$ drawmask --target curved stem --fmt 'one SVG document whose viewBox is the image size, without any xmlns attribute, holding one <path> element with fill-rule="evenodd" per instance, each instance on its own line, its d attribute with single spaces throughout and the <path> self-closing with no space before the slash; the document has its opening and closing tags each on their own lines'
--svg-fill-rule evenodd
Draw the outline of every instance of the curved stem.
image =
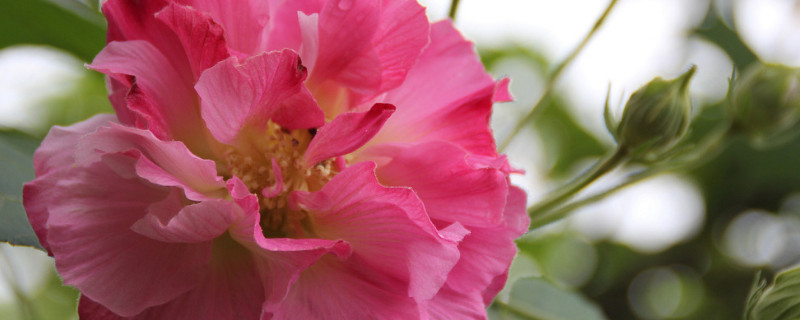
<svg viewBox="0 0 800 320">
<path fill-rule="evenodd" d="M 541 113 L 541 107 L 548 99 L 552 93 L 557 82 L 565 69 L 577 56 L 585 47 L 596 32 L 603 24 L 611 11 L 619 0 L 612 0 L 595 23 L 593 27 L 576 48 L 560 63 L 556 67 L 551 73 L 545 86 L 544 92 L 536 103 L 526 115 L 517 123 L 512 131 L 503 141 L 498 148 L 501 153 L 506 149 L 508 145 L 524 126 Z M 451 5 L 451 18 L 453 18 L 453 11 L 455 6 Z M 453 0 L 457 7 L 458 0 Z"/>
<path fill-rule="evenodd" d="M 544 214 L 551 209 L 559 205 L 573 196 L 578 192 L 603 175 L 617 167 L 626 161 L 628 154 L 626 149 L 618 148 L 605 159 L 597 162 L 595 165 L 567 184 L 556 190 L 546 197 L 544 201 L 540 202 L 528 209 L 528 213 L 532 220 L 536 220 L 540 216 Z"/>
<path fill-rule="evenodd" d="M 718 127 L 709 134 L 706 139 L 697 145 L 694 149 L 701 151 L 696 154 L 691 155 L 684 161 L 663 164 L 663 165 L 651 167 L 630 175 L 622 182 L 608 189 L 585 198 L 564 205 L 548 212 L 539 212 L 536 216 L 532 215 L 532 211 L 535 207 L 530 208 L 528 211 L 532 218 L 530 225 L 531 230 L 541 227 L 564 218 L 576 209 L 603 199 L 612 194 L 626 187 L 660 174 L 670 171 L 685 171 L 693 169 L 707 163 L 716 157 L 725 147 L 728 140 L 733 132 L 730 125 L 726 123 Z"/>
<path fill-rule="evenodd" d="M 458 7 L 460 0 L 451 0 L 451 3 L 448 15 L 451 20 L 455 21 L 456 14 L 458 9 Z"/>
</svg>

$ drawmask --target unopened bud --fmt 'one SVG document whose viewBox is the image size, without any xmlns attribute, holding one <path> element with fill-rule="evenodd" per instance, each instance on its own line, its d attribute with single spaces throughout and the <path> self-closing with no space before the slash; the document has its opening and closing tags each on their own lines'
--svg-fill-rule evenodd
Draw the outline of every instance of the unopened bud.
<svg viewBox="0 0 800 320">
<path fill-rule="evenodd" d="M 672 146 L 686 133 L 691 118 L 691 102 L 688 92 L 688 84 L 696 69 L 693 65 L 691 69 L 676 79 L 666 80 L 657 77 L 644 86 L 633 93 L 625 106 L 622 117 L 615 134 L 621 146 L 631 152 L 652 154 L 667 150 Z"/>
<path fill-rule="evenodd" d="M 797 69 L 784 66 L 758 63 L 748 68 L 741 77 L 734 82 L 731 94 L 728 112 L 735 128 L 743 131 L 752 138 L 764 142 L 790 130 L 800 119 L 800 73 Z"/>
</svg>

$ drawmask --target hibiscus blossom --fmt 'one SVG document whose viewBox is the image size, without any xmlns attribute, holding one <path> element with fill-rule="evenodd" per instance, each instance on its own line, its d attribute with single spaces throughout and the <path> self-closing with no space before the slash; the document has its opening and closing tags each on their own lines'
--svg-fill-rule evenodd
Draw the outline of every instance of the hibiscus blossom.
<svg viewBox="0 0 800 320">
<path fill-rule="evenodd" d="M 79 313 L 85 319 L 246 319 L 485 318 L 485 308 L 505 283 L 508 267 L 516 251 L 513 240 L 527 229 L 524 192 L 509 184 L 510 167 L 505 157 L 497 154 L 488 123 L 493 102 L 508 99 L 507 81 L 494 81 L 482 68 L 472 46 L 446 21 L 429 24 L 421 6 L 414 1 L 336 0 L 321 1 L 107 0 L 102 7 L 109 23 L 108 44 L 89 67 L 107 74 L 111 100 L 117 115 L 100 115 L 69 127 L 54 127 L 35 154 L 36 179 L 25 186 L 24 201 L 31 222 L 42 244 L 54 258 L 64 282 L 81 290 Z"/>
</svg>

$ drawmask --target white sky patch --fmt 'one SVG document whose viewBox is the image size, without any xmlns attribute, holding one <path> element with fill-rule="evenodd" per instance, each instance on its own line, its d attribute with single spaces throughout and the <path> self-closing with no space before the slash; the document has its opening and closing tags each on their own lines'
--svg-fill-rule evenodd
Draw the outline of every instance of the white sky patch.
<svg viewBox="0 0 800 320">
<path fill-rule="evenodd" d="M 619 242 L 642 252 L 658 252 L 693 236 L 701 229 L 704 219 L 704 201 L 697 187 L 687 179 L 674 175 L 661 175 L 628 187 L 593 205 L 578 209 L 569 220 L 570 225 L 582 233 L 596 240 L 607 239 Z M 604 179 L 587 192 L 595 192 L 611 186 L 610 180 L 620 180 L 619 179 Z"/>
<path fill-rule="evenodd" d="M 73 88 L 75 82 L 79 80 L 84 70 L 80 61 L 60 51 L 46 47 L 34 46 L 20 46 L 0 50 L 0 127 L 10 127 L 22 129 L 36 128 L 41 122 L 41 104 L 48 99 L 59 94 L 62 94 Z"/>
<path fill-rule="evenodd" d="M 795 66 L 800 66 L 800 2 L 793 0 L 734 0 L 734 22 L 738 31 L 751 48 L 764 60 L 768 62 L 785 64 Z"/>
</svg>

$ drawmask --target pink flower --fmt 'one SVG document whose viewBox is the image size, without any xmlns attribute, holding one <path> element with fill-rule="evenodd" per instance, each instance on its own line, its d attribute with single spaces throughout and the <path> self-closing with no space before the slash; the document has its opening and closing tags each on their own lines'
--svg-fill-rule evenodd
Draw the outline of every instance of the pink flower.
<svg viewBox="0 0 800 320">
<path fill-rule="evenodd" d="M 494 100 L 508 100 L 507 81 L 496 82 L 485 72 L 473 50 L 448 21 L 429 24 L 420 5 L 413 1 L 333 0 L 216 1 L 212 0 L 151 1 L 107 0 L 102 8 L 109 21 L 108 44 L 89 67 L 107 74 L 116 116 L 100 115 L 73 126 L 53 128 L 35 155 L 36 179 L 25 186 L 24 199 L 32 225 L 65 282 L 83 292 L 78 312 L 85 319 L 244 319 L 485 318 L 485 309 L 504 284 L 508 267 L 516 251 L 513 239 L 528 229 L 524 192 L 508 183 L 510 168 L 506 158 L 497 154 L 488 122 Z"/>
</svg>

